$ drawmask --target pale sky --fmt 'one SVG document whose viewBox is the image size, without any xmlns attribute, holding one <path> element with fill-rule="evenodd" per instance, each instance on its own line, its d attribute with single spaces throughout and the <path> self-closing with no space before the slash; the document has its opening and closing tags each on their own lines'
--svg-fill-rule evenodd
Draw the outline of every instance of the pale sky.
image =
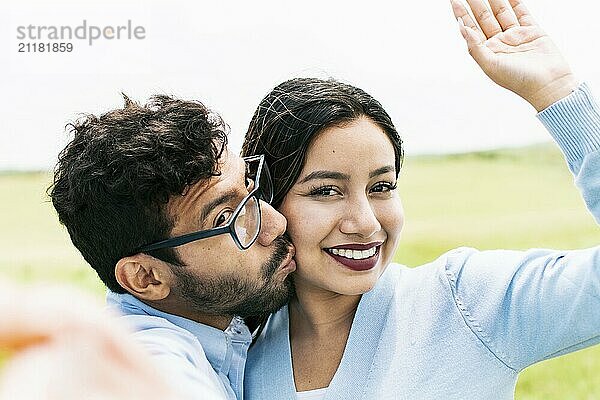
<svg viewBox="0 0 600 400">
<path fill-rule="evenodd" d="M 0 98 L 0 169 L 51 168 L 67 138 L 63 127 L 80 113 L 99 113 L 122 105 L 120 91 L 143 103 L 153 93 L 165 93 L 188 99 L 199 99 L 221 114 L 231 127 L 230 141 L 235 149 L 239 149 L 244 132 L 257 104 L 268 91 L 283 80 L 300 76 L 334 77 L 363 88 L 382 102 L 402 134 L 408 154 L 453 152 L 521 145 L 548 140 L 548 136 L 535 117 L 535 110 L 519 98 L 489 81 L 467 54 L 448 1 L 307 1 L 297 2 L 273 1 L 224 2 L 210 1 L 44 1 L 20 0 L 2 3 L 0 14 L 0 84 L 3 94 Z M 575 72 L 600 96 L 600 24 L 596 23 L 600 8 L 597 2 L 578 0 L 531 0 L 526 3 L 536 18 L 562 49 Z M 90 47 L 86 41 L 72 40 L 75 49 L 70 53 L 18 53 L 17 27 L 30 25 L 49 26 L 80 26 L 85 18 L 87 24 L 103 27 L 131 24 L 144 27 L 147 37 L 142 40 L 98 40 Z"/>
</svg>

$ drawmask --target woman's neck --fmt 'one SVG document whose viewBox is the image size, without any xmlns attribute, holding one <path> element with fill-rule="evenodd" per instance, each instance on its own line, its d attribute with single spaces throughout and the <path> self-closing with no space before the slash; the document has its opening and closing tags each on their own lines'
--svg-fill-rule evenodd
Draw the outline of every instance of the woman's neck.
<svg viewBox="0 0 600 400">
<path fill-rule="evenodd" d="M 290 343 L 295 386 L 297 391 L 303 391 L 327 387 L 329 386 L 341 362 L 356 311 L 361 295 L 342 295 L 304 284 L 295 279 L 296 297 L 289 303 L 290 329 Z"/>
<path fill-rule="evenodd" d="M 319 336 L 326 335 L 332 331 L 338 331 L 345 328 L 349 331 L 357 308 L 362 295 L 344 295 L 319 288 L 296 281 L 296 297 L 289 303 L 290 325 L 290 334 L 300 333 Z"/>
</svg>

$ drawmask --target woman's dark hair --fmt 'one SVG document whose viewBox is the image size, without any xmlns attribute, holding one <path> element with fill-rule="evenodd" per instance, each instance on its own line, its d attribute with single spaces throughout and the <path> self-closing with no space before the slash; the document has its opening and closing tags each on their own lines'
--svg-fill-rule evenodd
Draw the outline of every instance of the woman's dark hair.
<svg viewBox="0 0 600 400">
<path fill-rule="evenodd" d="M 208 109 L 200 102 L 179 100 L 165 95 L 151 97 L 147 105 L 140 105 L 125 97 L 125 106 L 98 116 L 88 114 L 69 126 L 73 138 L 60 154 L 54 173 L 54 181 L 48 191 L 61 223 L 65 225 L 73 243 L 110 290 L 120 293 L 125 292 L 115 279 L 114 268 L 119 259 L 130 254 L 143 245 L 169 237 L 174 221 L 168 214 L 166 206 L 171 196 L 184 194 L 191 185 L 219 174 L 218 163 L 227 142 L 227 127 L 219 116 Z M 181 264 L 173 249 L 163 249 L 150 253 L 154 256 L 175 265 Z"/>
<path fill-rule="evenodd" d="M 327 128 L 347 124 L 361 117 L 367 117 L 380 127 L 390 139 L 395 151 L 395 159 L 396 175 L 400 170 L 404 155 L 402 145 L 402 141 L 390 117 L 377 100 L 359 88 L 332 79 L 326 80 L 311 78 L 297 78 L 283 82 L 272 90 L 260 103 L 250 123 L 242 149 L 243 155 L 265 154 L 273 180 L 274 188 L 273 206 L 279 207 L 285 196 L 298 178 L 303 167 L 308 149 L 315 135 Z"/>
</svg>

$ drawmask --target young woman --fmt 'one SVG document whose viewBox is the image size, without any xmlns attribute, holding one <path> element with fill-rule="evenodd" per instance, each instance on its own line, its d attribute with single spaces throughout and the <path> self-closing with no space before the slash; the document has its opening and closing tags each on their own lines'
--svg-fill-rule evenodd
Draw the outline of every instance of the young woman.
<svg viewBox="0 0 600 400">
<path fill-rule="evenodd" d="M 485 251 L 463 248 L 448 252 L 429 264 L 411 269 L 391 263 L 404 219 L 396 184 L 403 157 L 402 143 L 390 118 L 377 101 L 358 88 L 331 80 L 296 79 L 282 83 L 263 99 L 252 120 L 244 146 L 244 155 L 264 153 L 270 166 L 275 186 L 274 204 L 288 218 L 288 230 L 296 247 L 295 299 L 271 318 L 249 354 L 245 384 L 245 399 L 512 399 L 519 371 L 536 362 L 600 342 L 600 248 L 574 251 Z M 487 5 L 480 0 L 469 0 L 476 22 L 458 2 L 452 5 L 471 55 L 494 82 L 517 93 L 535 107 L 540 118 L 561 147 L 589 209 L 600 219 L 600 110 L 585 85 L 579 85 L 550 38 L 543 33 L 519 0 L 510 0 L 511 9 L 498 0 L 489 1 L 493 14 L 482 12 Z"/>
</svg>

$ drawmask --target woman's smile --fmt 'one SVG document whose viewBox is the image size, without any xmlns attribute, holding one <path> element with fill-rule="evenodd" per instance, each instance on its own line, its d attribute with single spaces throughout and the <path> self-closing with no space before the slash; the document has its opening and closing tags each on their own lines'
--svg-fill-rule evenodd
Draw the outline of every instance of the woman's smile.
<svg viewBox="0 0 600 400">
<path fill-rule="evenodd" d="M 367 244 L 362 244 L 358 243 L 341 245 L 324 249 L 325 252 L 332 258 L 343 266 L 355 271 L 365 271 L 374 268 L 379 260 L 380 248 L 383 242 L 374 242 Z"/>
</svg>

